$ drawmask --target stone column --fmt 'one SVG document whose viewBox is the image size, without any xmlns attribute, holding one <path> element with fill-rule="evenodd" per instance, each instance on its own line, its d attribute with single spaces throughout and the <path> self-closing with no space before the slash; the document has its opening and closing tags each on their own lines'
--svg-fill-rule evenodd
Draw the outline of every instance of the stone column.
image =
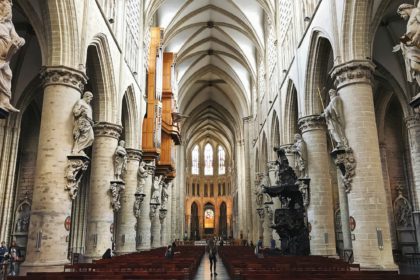
<svg viewBox="0 0 420 280">
<path fill-rule="evenodd" d="M 160 215 L 158 206 L 150 204 L 150 215 L 149 213 L 151 224 L 151 249 L 160 247 L 160 234 L 161 230 L 160 219 L 159 217 Z"/>
<path fill-rule="evenodd" d="M 146 167 L 148 171 L 148 175 L 145 180 L 144 193 L 145 195 L 144 200 L 141 204 L 140 211 L 140 215 L 137 222 L 137 240 L 138 238 L 137 247 L 137 251 L 141 251 L 150 250 L 151 246 L 151 221 L 149 216 L 150 208 L 150 203 L 149 205 L 150 200 L 154 174 L 155 168 L 154 161 L 146 163 Z"/>
<path fill-rule="evenodd" d="M 257 208 L 258 215 L 259 219 L 259 235 L 258 240 L 262 237 L 264 243 L 264 235 L 265 231 L 264 230 L 264 226 L 265 212 L 264 208 Z M 267 244 L 262 244 L 267 246 L 269 243 Z"/>
<path fill-rule="evenodd" d="M 407 125 L 410 148 L 411 162 L 413 178 L 415 188 L 413 191 L 413 216 L 417 230 L 416 232 L 418 243 L 418 250 L 420 251 L 420 192 L 420 121 L 418 113 L 416 116 L 411 116 L 406 119 L 406 125 Z"/>
<path fill-rule="evenodd" d="M 71 208 L 72 202 L 67 191 L 64 189 L 66 185 L 65 172 L 67 164 L 67 156 L 71 154 L 73 142 L 73 115 L 72 110 L 74 105 L 80 98 L 80 94 L 86 81 L 85 74 L 76 70 L 61 66 L 59 67 L 48 67 L 43 70 L 42 74 L 44 81 L 44 95 L 35 176 L 34 188 L 29 229 L 26 260 L 21 266 L 21 274 L 36 271 L 62 271 L 63 265 L 70 262 L 67 258 L 68 244 L 66 238 L 68 233 L 63 225 L 66 217 L 71 215 Z"/>
<path fill-rule="evenodd" d="M 116 253 L 120 255 L 130 253 L 136 251 L 136 227 L 137 219 L 134 212 L 135 194 L 137 187 L 137 174 L 142 153 L 140 150 L 127 148 L 126 150 L 128 157 L 126 174 L 124 178 L 125 182 L 125 189 L 122 193 L 121 200 L 121 209 L 118 211 L 117 216 L 115 248 Z"/>
<path fill-rule="evenodd" d="M 167 209 L 168 211 L 166 220 L 165 218 L 166 228 L 166 240 L 168 243 L 172 243 L 173 240 L 174 242 L 174 238 L 172 236 L 172 214 L 173 214 L 172 209 L 172 205 L 173 185 L 173 181 L 170 181 L 168 184 L 168 190 L 169 198 L 167 204 Z M 162 244 L 164 246 L 168 244 Z"/>
<path fill-rule="evenodd" d="M 113 155 L 118 144 L 118 140 L 122 131 L 122 126 L 105 122 L 99 122 L 94 126 L 95 138 L 93 145 L 92 156 L 92 164 L 90 182 L 90 187 L 88 205 L 87 232 L 86 249 L 85 256 L 88 261 L 95 259 L 101 258 L 103 254 L 108 248 L 112 248 L 114 213 L 111 205 L 110 182 L 114 180 L 114 174 Z"/>
<path fill-rule="evenodd" d="M 266 205 L 265 207 L 265 211 L 264 226 L 264 232 L 263 236 L 264 240 L 263 241 L 265 245 L 266 246 L 270 246 L 272 237 L 273 237 L 273 230 L 271 227 L 271 226 L 273 223 L 273 211 L 270 205 Z"/>
<path fill-rule="evenodd" d="M 333 195 L 329 169 L 330 156 L 327 147 L 327 134 L 325 122 L 317 116 L 308 116 L 300 119 L 299 124 L 303 139 L 307 143 L 311 143 L 307 146 L 308 168 L 308 172 L 310 179 L 310 203 L 307 212 L 308 221 L 311 225 L 312 230 L 310 233 L 310 249 L 312 255 L 336 255 L 334 220 L 333 201 Z"/>
<path fill-rule="evenodd" d="M 159 241 L 160 247 L 169 245 L 168 244 L 168 243 L 166 235 L 166 222 L 165 224 L 167 217 L 167 209 L 160 209 L 159 211 L 160 229 L 160 239 Z"/>
<path fill-rule="evenodd" d="M 356 220 L 356 227 L 354 231 L 355 237 L 353 241 L 354 261 L 364 267 L 396 269 L 393 259 L 385 191 L 382 174 L 374 106 L 371 78 L 375 67 L 371 61 L 358 61 L 354 60 L 334 67 L 332 75 L 339 95 L 343 101 L 344 111 L 345 131 L 349 145 L 353 150 L 356 163 L 355 176 L 352 183 L 352 188 L 348 194 L 349 213 Z"/>
</svg>

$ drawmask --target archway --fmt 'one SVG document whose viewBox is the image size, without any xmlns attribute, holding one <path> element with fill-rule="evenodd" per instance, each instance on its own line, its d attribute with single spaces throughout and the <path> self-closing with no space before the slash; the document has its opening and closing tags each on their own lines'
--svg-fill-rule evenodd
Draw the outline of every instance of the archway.
<svg viewBox="0 0 420 280">
<path fill-rule="evenodd" d="M 222 202 L 220 206 L 219 219 L 219 237 L 220 235 L 223 239 L 227 239 L 227 210 L 226 203 L 224 202 Z"/>
<path fill-rule="evenodd" d="M 203 216 L 204 220 L 203 224 L 204 226 L 204 234 L 207 235 L 211 235 L 215 233 L 216 223 L 215 215 L 216 216 L 214 205 L 210 203 L 207 203 L 204 207 L 204 214 Z"/>
<path fill-rule="evenodd" d="M 191 224 L 190 239 L 193 240 L 198 240 L 200 239 L 199 232 L 199 224 L 198 207 L 196 203 L 194 201 L 191 206 Z"/>
</svg>

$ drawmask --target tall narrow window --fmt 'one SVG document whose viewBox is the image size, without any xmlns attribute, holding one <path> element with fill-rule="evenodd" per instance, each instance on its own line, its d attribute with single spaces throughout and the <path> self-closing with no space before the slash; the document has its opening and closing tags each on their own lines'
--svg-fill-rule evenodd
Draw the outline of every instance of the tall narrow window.
<svg viewBox="0 0 420 280">
<path fill-rule="evenodd" d="M 198 145 L 196 145 L 193 150 L 192 153 L 192 174 L 197 175 L 199 174 L 199 150 Z"/>
<path fill-rule="evenodd" d="M 208 143 L 209 144 L 206 144 L 204 153 L 205 157 L 205 162 L 204 175 L 213 175 L 213 150 L 212 146 Z"/>
<path fill-rule="evenodd" d="M 219 162 L 218 174 L 221 175 L 225 174 L 225 151 L 222 146 L 219 146 L 218 149 L 218 164 Z"/>
<path fill-rule="evenodd" d="M 195 196 L 195 185 L 193 182 L 192 187 L 192 196 Z"/>
<path fill-rule="evenodd" d="M 208 195 L 208 185 L 206 184 L 204 184 L 204 197 L 207 197 Z"/>
</svg>

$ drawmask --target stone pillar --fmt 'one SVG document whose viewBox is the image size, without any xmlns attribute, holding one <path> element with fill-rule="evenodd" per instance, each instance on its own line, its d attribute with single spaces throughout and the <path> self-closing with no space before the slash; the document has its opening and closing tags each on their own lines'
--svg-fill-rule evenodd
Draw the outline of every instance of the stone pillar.
<svg viewBox="0 0 420 280">
<path fill-rule="evenodd" d="M 94 126 L 95 138 L 93 145 L 92 156 L 92 164 L 90 182 L 90 187 L 88 205 L 87 231 L 86 248 L 85 256 L 88 261 L 101 258 L 103 254 L 108 248 L 112 248 L 114 221 L 114 213 L 111 205 L 110 182 L 114 180 L 114 174 L 113 155 L 118 144 L 118 140 L 122 131 L 122 126 L 105 122 L 99 122 Z"/>
<path fill-rule="evenodd" d="M 382 174 L 374 106 L 371 78 L 375 67 L 371 61 L 355 61 L 335 66 L 332 73 L 338 93 L 343 102 L 344 110 L 345 131 L 349 145 L 353 150 L 356 163 L 355 176 L 352 183 L 352 188 L 348 194 L 349 213 L 356 220 L 355 237 L 353 243 L 354 261 L 364 267 L 396 269 L 393 259 L 385 191 Z"/>
<path fill-rule="evenodd" d="M 44 95 L 35 176 L 34 188 L 29 229 L 26 260 L 21 266 L 21 274 L 36 271 L 62 271 L 63 265 L 70 263 L 67 258 L 68 244 L 66 238 L 68 233 L 63 225 L 66 217 L 71 215 L 71 209 L 72 201 L 64 188 L 66 185 L 65 172 L 67 164 L 67 156 L 71 154 L 73 142 L 73 115 L 72 110 L 74 105 L 80 98 L 80 94 L 86 81 L 85 73 L 62 66 L 60 67 L 48 67 L 43 70 L 42 74 L 44 81 Z"/>
<path fill-rule="evenodd" d="M 264 225 L 265 213 L 264 208 L 258 208 L 257 211 L 258 211 L 259 223 L 259 235 L 258 240 L 261 239 L 262 239 L 264 243 L 264 233 L 265 233 L 264 229 Z M 264 244 L 263 242 L 263 246 L 269 244 Z"/>
<path fill-rule="evenodd" d="M 150 250 L 151 246 L 151 221 L 149 216 L 150 208 L 150 203 L 149 205 L 150 200 L 154 174 L 155 168 L 154 161 L 146 163 L 146 167 L 148 171 L 148 175 L 145 180 L 144 193 L 145 195 L 144 200 L 141 204 L 140 211 L 140 215 L 137 222 L 137 236 L 138 240 L 137 245 L 137 251 L 141 251 Z"/>
<path fill-rule="evenodd" d="M 140 150 L 127 148 L 126 149 L 128 157 L 126 174 L 124 178 L 125 182 L 125 189 L 122 193 L 121 200 L 121 208 L 117 214 L 116 235 L 115 246 L 115 250 L 118 255 L 130 253 L 136 251 L 136 227 L 137 219 L 134 212 L 135 194 L 137 187 L 137 174 L 142 154 Z"/>
<path fill-rule="evenodd" d="M 407 125 L 410 148 L 411 162 L 413 178 L 415 188 L 413 191 L 413 216 L 417 230 L 416 232 L 418 243 L 418 251 L 420 251 L 420 188 L 420 120 L 418 115 L 406 118 L 406 125 Z"/>
<path fill-rule="evenodd" d="M 170 231 L 170 239 L 173 240 L 178 238 L 179 234 L 178 232 L 178 236 L 176 236 L 177 232 L 176 231 L 176 227 L 177 221 L 176 223 L 177 215 L 182 217 L 183 218 L 184 217 L 184 213 L 179 213 L 177 212 L 176 195 L 176 190 L 175 183 L 173 183 L 171 189 L 171 194 L 170 198 L 171 202 L 171 208 L 170 212 L 171 216 Z M 182 231 L 181 236 L 183 236 L 183 232 Z"/>
<path fill-rule="evenodd" d="M 303 139 L 307 143 L 311 143 L 307 146 L 308 168 L 308 172 L 310 179 L 310 203 L 307 212 L 308 221 L 311 225 L 312 230 L 310 233 L 310 249 L 312 255 L 336 255 L 333 202 L 333 195 L 329 169 L 330 156 L 327 147 L 327 134 L 325 122 L 318 116 L 308 116 L 300 119 L 299 124 Z"/>
<path fill-rule="evenodd" d="M 169 198 L 167 204 L 167 209 L 168 211 L 166 220 L 165 218 L 166 228 L 166 240 L 168 243 L 172 243 L 172 240 L 173 242 L 175 238 L 172 237 L 172 214 L 173 214 L 172 209 L 172 205 L 173 185 L 173 181 L 170 181 L 168 184 L 168 190 Z M 161 244 L 164 246 L 165 246 L 165 244 Z"/>
<path fill-rule="evenodd" d="M 169 245 L 168 244 L 166 233 L 166 222 L 165 224 L 167 217 L 167 209 L 160 209 L 159 211 L 160 229 L 160 239 L 159 241 L 160 247 L 165 246 Z"/>
<path fill-rule="evenodd" d="M 273 223 L 273 211 L 270 205 L 266 205 L 265 208 L 264 226 L 264 227 L 263 241 L 266 247 L 270 246 L 272 237 L 273 237 L 273 230 L 271 227 L 271 226 Z"/>
<path fill-rule="evenodd" d="M 150 212 L 151 230 L 151 248 L 159 248 L 161 240 L 160 239 L 161 226 L 160 223 L 160 215 L 158 206 L 150 204 Z"/>
<path fill-rule="evenodd" d="M 384 184 L 387 203 L 388 217 L 390 228 L 392 247 L 394 249 L 398 249 L 398 244 L 395 224 L 393 214 L 393 205 L 392 194 L 389 177 L 388 168 L 388 162 L 387 149 L 386 144 L 382 143 L 380 145 L 380 150 L 381 164 Z"/>
<path fill-rule="evenodd" d="M 340 215 L 341 227 L 343 238 L 343 245 L 344 253 L 352 251 L 352 245 L 351 232 L 349 222 L 349 210 L 347 193 L 344 186 L 342 181 L 338 179 L 338 191 L 340 210 Z M 342 171 L 338 170 L 337 169 L 337 175 L 338 177 L 341 172 Z"/>
</svg>

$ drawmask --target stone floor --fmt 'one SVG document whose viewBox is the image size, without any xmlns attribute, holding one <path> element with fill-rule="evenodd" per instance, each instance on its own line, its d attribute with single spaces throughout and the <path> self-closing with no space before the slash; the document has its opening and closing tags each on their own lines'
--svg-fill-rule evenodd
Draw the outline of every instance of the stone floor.
<svg viewBox="0 0 420 280">
<path fill-rule="evenodd" d="M 216 276 L 210 274 L 210 263 L 207 252 L 202 260 L 202 261 L 197 271 L 197 273 L 194 279 L 197 280 L 229 280 L 230 278 L 225 267 L 224 266 L 219 256 L 217 263 L 216 270 L 216 271 L 218 275 Z"/>
</svg>

